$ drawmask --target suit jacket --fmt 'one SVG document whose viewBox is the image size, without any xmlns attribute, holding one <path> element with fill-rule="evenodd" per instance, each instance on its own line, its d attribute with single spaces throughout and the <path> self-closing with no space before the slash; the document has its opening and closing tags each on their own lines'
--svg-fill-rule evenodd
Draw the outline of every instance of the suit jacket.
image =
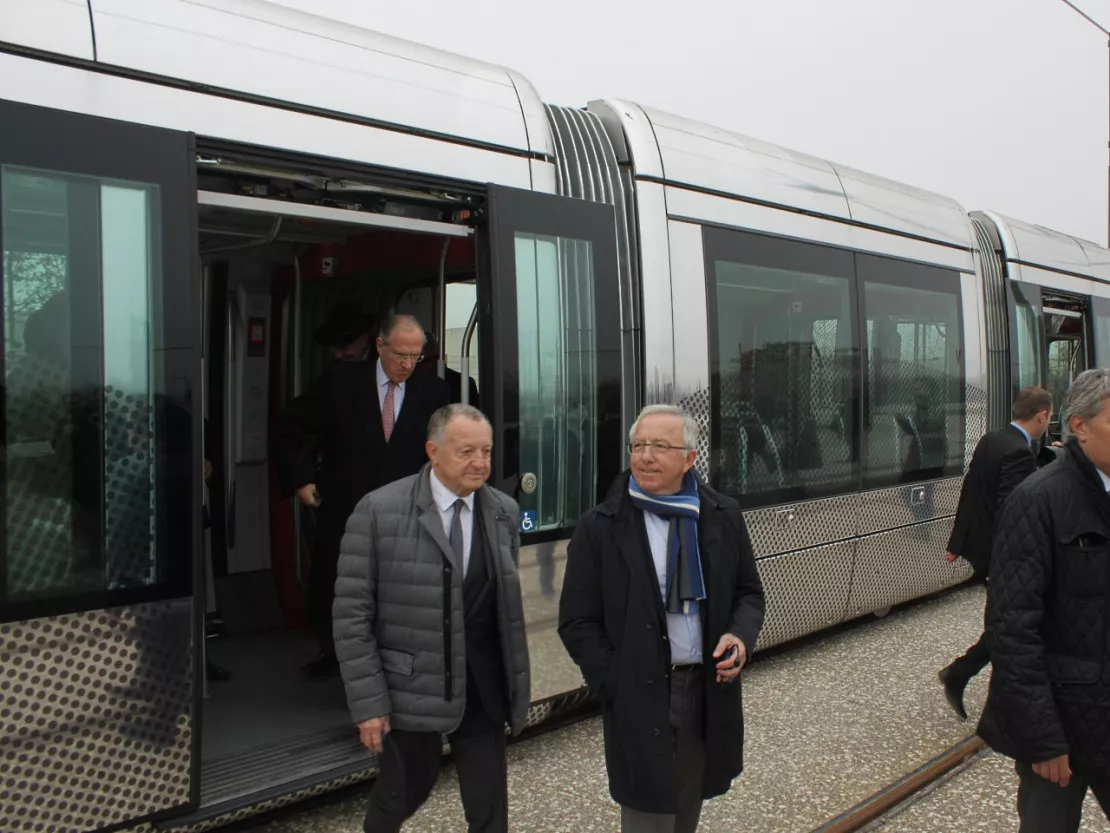
<svg viewBox="0 0 1110 833">
<path fill-rule="evenodd" d="M 954 525 L 948 544 L 948 551 L 962 557 L 969 562 L 980 576 L 987 576 L 995 534 L 995 525 L 1002 506 L 1016 486 L 1037 470 L 1037 459 L 1021 431 L 1012 425 L 984 434 L 977 445 L 963 482 Z"/>
<path fill-rule="evenodd" d="M 299 487 L 316 482 L 322 501 L 345 520 L 361 497 L 380 487 L 419 472 L 427 460 L 425 449 L 428 423 L 433 412 L 448 403 L 448 389 L 440 378 L 415 372 L 407 381 L 401 409 L 388 444 L 383 433 L 376 374 L 377 362 L 332 362 L 306 393 L 292 401 L 276 421 L 274 435 L 275 454 L 282 493 L 290 497 Z M 312 439 L 316 440 L 323 455 L 318 471 Z"/>
</svg>

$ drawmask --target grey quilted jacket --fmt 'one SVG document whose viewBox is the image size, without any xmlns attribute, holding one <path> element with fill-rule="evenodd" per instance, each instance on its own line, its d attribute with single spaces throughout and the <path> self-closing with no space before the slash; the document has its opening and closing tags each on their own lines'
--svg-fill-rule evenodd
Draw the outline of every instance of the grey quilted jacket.
<svg viewBox="0 0 1110 833">
<path fill-rule="evenodd" d="M 453 554 L 431 495 L 428 464 L 419 473 L 380 488 L 362 498 L 349 518 L 341 545 L 333 613 L 335 644 L 353 722 L 389 715 L 391 729 L 449 734 L 460 724 L 465 708 L 466 679 L 462 571 Z M 510 704 L 511 726 L 514 735 L 523 729 L 530 702 L 530 669 L 517 564 L 519 545 L 516 503 L 503 493 L 484 485 L 479 493 L 479 521 L 493 547 L 500 631 Z"/>
</svg>

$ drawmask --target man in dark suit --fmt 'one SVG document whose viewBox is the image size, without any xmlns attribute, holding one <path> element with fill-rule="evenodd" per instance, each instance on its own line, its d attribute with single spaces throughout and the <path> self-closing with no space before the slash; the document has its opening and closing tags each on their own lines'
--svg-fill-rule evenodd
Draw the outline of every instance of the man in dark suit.
<svg viewBox="0 0 1110 833">
<path fill-rule="evenodd" d="M 295 495 L 302 503 L 318 509 L 309 584 L 309 613 L 320 641 L 320 654 L 302 669 L 310 678 L 338 674 L 332 631 L 332 606 L 340 544 L 347 520 L 359 500 L 371 491 L 420 471 L 426 461 L 424 446 L 430 416 L 449 401 L 447 385 L 435 375 L 413 373 L 423 357 L 425 340 L 423 327 L 411 316 L 395 315 L 382 327 L 377 341 L 377 362 L 337 361 L 330 364 L 308 392 L 292 401 L 275 424 L 275 454 L 283 495 Z M 317 476 L 317 463 L 311 442 L 315 438 L 323 454 Z"/>
<path fill-rule="evenodd" d="M 436 336 L 431 333 L 426 333 L 425 358 L 420 367 L 421 370 L 432 374 L 437 374 L 440 349 Z M 459 371 L 445 366 L 444 379 L 448 387 L 451 403 L 461 403 L 462 375 Z M 480 409 L 478 390 L 473 377 L 468 377 L 468 385 L 469 399 L 467 404 Z"/>
<path fill-rule="evenodd" d="M 1039 446 L 1052 418 L 1053 406 L 1051 395 L 1043 388 L 1030 386 L 1021 390 L 1012 406 L 1013 421 L 1005 427 L 986 433 L 977 445 L 964 480 L 956 515 L 945 558 L 950 564 L 961 556 L 974 568 L 976 580 L 987 582 L 997 517 L 1006 500 L 1017 485 L 1036 471 L 1038 458 L 1034 455 L 1034 445 Z M 969 680 L 983 669 L 990 660 L 985 630 L 977 642 L 963 655 L 938 673 L 948 701 L 962 720 L 968 718 L 963 704 L 963 693 Z"/>
</svg>

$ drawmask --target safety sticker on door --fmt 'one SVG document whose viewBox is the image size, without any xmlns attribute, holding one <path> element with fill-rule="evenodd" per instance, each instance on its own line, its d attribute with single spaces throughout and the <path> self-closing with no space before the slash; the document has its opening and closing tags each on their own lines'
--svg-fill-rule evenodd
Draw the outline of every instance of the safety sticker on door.
<svg viewBox="0 0 1110 833">
<path fill-rule="evenodd" d="M 535 510 L 527 510 L 521 512 L 520 521 L 520 528 L 521 532 L 530 532 L 536 530 L 536 515 Z"/>
</svg>

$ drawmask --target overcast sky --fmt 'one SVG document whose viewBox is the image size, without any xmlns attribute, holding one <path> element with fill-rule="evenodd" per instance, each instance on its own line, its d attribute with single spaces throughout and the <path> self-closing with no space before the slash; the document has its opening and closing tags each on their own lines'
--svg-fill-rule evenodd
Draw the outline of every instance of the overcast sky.
<svg viewBox="0 0 1110 833">
<path fill-rule="evenodd" d="M 602 0 L 562 0 L 556 3 L 530 3 L 519 0 L 277 0 L 284 4 L 519 70 L 549 103 L 580 106 L 595 98 L 622 97 L 955 197 L 968 209 L 989 209 L 1107 244 L 1108 55 L 1106 37 L 1059 0 Z M 1110 0 L 1076 0 L 1093 17 L 1110 29 Z"/>
</svg>

